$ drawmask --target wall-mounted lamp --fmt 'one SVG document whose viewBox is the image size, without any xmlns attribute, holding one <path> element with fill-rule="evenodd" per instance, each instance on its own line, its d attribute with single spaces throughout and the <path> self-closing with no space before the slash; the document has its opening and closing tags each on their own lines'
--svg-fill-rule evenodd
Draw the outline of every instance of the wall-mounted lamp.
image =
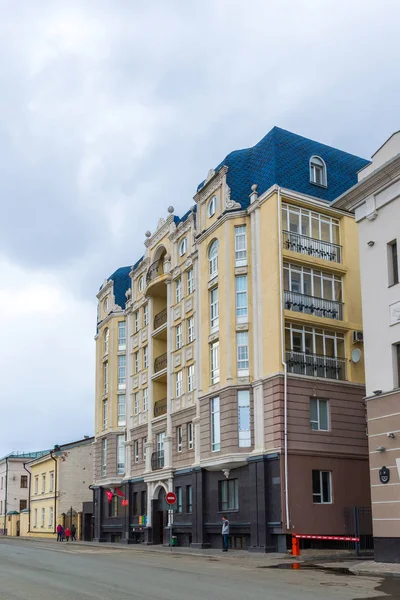
<svg viewBox="0 0 400 600">
<path fill-rule="evenodd" d="M 389 433 L 388 432 L 387 437 L 391 439 L 395 439 L 395 434 L 393 433 Z"/>
<path fill-rule="evenodd" d="M 374 393 L 372 394 L 376 395 L 380 395 L 382 394 L 382 390 L 376 390 L 372 392 Z"/>
<path fill-rule="evenodd" d="M 371 240 L 367 242 L 367 245 L 370 247 L 374 246 L 375 242 L 372 240 Z"/>
<path fill-rule="evenodd" d="M 377 452 L 385 452 L 386 450 L 386 448 L 382 446 L 378 446 L 376 449 Z"/>
</svg>

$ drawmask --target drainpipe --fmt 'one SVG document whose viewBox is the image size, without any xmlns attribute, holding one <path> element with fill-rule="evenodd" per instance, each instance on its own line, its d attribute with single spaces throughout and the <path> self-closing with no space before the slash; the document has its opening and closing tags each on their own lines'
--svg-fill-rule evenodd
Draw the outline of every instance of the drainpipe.
<svg viewBox="0 0 400 600">
<path fill-rule="evenodd" d="M 281 198 L 281 191 L 279 186 L 278 189 L 278 224 L 279 246 L 279 273 L 280 295 L 281 344 L 281 361 L 284 371 L 284 474 L 285 496 L 286 528 L 290 528 L 289 500 L 288 479 L 288 442 L 287 387 L 287 368 L 285 352 L 284 310 L 283 283 L 283 270 L 282 247 Z"/>
<path fill-rule="evenodd" d="M 5 495 L 4 516 L 4 522 L 3 527 L 4 535 L 8 534 L 7 533 L 6 530 L 7 523 L 6 518 L 7 520 L 7 506 L 8 486 L 8 457 L 9 459 L 8 455 L 6 458 L 6 468 L 5 489 Z"/>
<path fill-rule="evenodd" d="M 56 445 L 54 449 L 50 451 L 51 457 L 54 460 L 55 464 L 54 490 L 54 506 L 53 525 L 53 529 L 55 534 L 57 530 L 57 524 L 56 526 L 57 518 L 57 513 L 56 509 L 57 505 L 57 465 L 58 467 L 57 459 L 52 455 L 56 451 L 60 451 L 60 448 Z"/>
<path fill-rule="evenodd" d="M 28 474 L 28 482 L 29 480 L 28 487 L 28 529 L 27 533 L 30 533 L 31 517 L 30 504 L 31 506 L 31 473 L 26 467 L 27 463 L 23 463 L 23 466 L 25 470 Z"/>
</svg>

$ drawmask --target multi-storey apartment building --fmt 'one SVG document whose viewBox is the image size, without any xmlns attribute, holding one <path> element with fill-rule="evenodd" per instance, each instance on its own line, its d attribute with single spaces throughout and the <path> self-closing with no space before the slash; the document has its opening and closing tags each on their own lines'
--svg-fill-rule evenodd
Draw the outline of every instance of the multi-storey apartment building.
<svg viewBox="0 0 400 600">
<path fill-rule="evenodd" d="M 221 546 L 220 523 L 222 514 L 229 514 L 232 546 L 262 551 L 286 548 L 286 537 L 290 532 L 343 534 L 345 507 L 369 504 L 368 455 L 365 422 L 363 360 L 351 360 L 353 349 L 363 349 L 356 332 L 362 331 L 357 231 L 353 215 L 332 206 L 332 201 L 357 182 L 357 171 L 367 164 L 365 160 L 274 127 L 255 147 L 231 153 L 198 185 L 194 206 L 180 219 L 170 206 L 168 219 L 160 219 L 155 233 L 146 232 L 145 255 L 132 266 L 120 269 L 105 281 L 98 294 L 98 332 L 96 336 L 95 520 L 96 540 L 164 542 L 169 534 L 164 492 L 172 489 L 178 494 L 173 528 L 180 544 Z M 116 494 L 109 503 L 106 492 L 112 488 L 125 496 L 124 507 Z"/>
<path fill-rule="evenodd" d="M 400 241 L 400 132 L 396 132 L 373 156 L 371 164 L 360 171 L 357 184 L 335 202 L 335 206 L 353 211 L 359 228 L 365 355 L 369 450 L 375 560 L 385 562 L 400 562 L 400 450 L 399 445 L 400 429 L 400 315 L 399 253 Z"/>
<path fill-rule="evenodd" d="M 39 451 L 37 452 L 13 452 L 0 459 L 0 534 L 7 535 L 8 531 L 8 517 L 11 513 L 20 512 L 27 509 L 29 500 L 29 474 L 24 467 L 25 463 L 41 456 L 47 451 Z"/>
</svg>

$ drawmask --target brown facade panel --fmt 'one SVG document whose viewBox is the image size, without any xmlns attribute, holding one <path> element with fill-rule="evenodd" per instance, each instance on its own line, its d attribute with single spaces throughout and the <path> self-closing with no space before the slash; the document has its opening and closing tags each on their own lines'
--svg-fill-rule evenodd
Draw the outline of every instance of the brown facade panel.
<svg viewBox="0 0 400 600">
<path fill-rule="evenodd" d="M 284 411 L 283 400 L 284 394 L 283 377 L 276 377 L 263 383 L 264 411 L 264 421 L 265 443 L 265 447 L 273 447 L 280 448 L 283 444 Z"/>
<path fill-rule="evenodd" d="M 189 423 L 192 423 L 196 415 L 196 410 L 195 406 L 190 408 L 177 412 L 172 415 L 173 455 L 173 464 L 174 468 L 179 468 L 188 467 L 192 465 L 194 461 L 194 425 L 193 428 L 193 448 L 189 450 L 188 429 Z M 181 452 L 178 452 L 178 448 L 177 429 L 180 425 L 182 428 L 182 448 Z"/>
<path fill-rule="evenodd" d="M 400 521 L 396 520 L 378 520 L 374 519 L 373 524 L 374 538 L 400 538 Z"/>
<path fill-rule="evenodd" d="M 371 398 L 367 399 L 368 419 L 372 419 L 378 417 L 382 417 L 386 415 L 395 415 L 400 418 L 400 392 L 395 392 L 395 393 L 382 396 L 378 396 Z"/>
<path fill-rule="evenodd" d="M 133 476 L 139 476 L 143 474 L 145 470 L 145 462 L 143 453 L 144 451 L 144 439 L 147 438 L 148 432 L 148 428 L 146 424 L 141 426 L 137 427 L 131 431 L 131 436 L 132 442 L 130 447 L 131 457 L 131 472 Z M 136 440 L 138 443 L 138 462 L 136 462 L 135 451 L 135 444 Z"/>
<path fill-rule="evenodd" d="M 107 478 L 117 477 L 117 434 L 113 433 L 107 435 Z"/>
<path fill-rule="evenodd" d="M 370 492 L 367 459 L 361 459 L 335 458 L 319 456 L 303 456 L 289 455 L 288 465 L 289 481 L 290 518 L 294 532 L 308 534 L 325 534 L 340 535 L 345 533 L 345 508 L 353 506 L 364 507 L 370 506 Z M 314 503 L 312 477 L 312 470 L 325 471 L 330 471 L 332 479 L 332 504 L 322 504 Z"/>
<path fill-rule="evenodd" d="M 399 503 L 399 514 L 400 512 L 400 484 L 392 485 L 386 485 L 374 483 L 374 486 L 371 490 L 372 503 L 377 502 L 386 502 L 395 501 Z M 392 469 L 390 469 L 391 477 L 391 481 L 393 478 Z M 375 476 L 373 479 L 374 482 L 376 481 Z"/>
</svg>

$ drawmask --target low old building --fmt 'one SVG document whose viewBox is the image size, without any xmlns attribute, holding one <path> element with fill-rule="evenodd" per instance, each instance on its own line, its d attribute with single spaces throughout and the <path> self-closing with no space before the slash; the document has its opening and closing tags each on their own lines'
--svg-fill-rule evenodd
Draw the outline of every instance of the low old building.
<svg viewBox="0 0 400 600">
<path fill-rule="evenodd" d="M 354 211 L 359 230 L 365 355 L 369 448 L 375 560 L 385 562 L 400 562 L 400 295 L 399 272 L 400 222 L 400 131 L 391 136 L 373 156 L 371 163 L 358 173 L 358 184 L 333 203 L 337 208 Z"/>
<path fill-rule="evenodd" d="M 368 164 L 366 160 L 274 127 L 255 147 L 230 153 L 197 188 L 194 206 L 180 219 L 170 206 L 168 219 L 160 219 L 156 231 L 145 233 L 144 255 L 131 266 L 120 268 L 105 281 L 99 292 L 96 344 L 96 409 L 94 454 L 95 536 L 98 541 L 141 541 L 158 544 L 168 541 L 168 519 L 163 497 L 171 489 L 178 495 L 173 528 L 179 544 L 197 547 L 221 546 L 221 516 L 227 513 L 231 524 L 231 545 L 258 551 L 285 549 L 288 533 L 344 534 L 346 506 L 369 506 L 368 455 L 365 421 L 361 307 L 357 229 L 353 215 L 332 205 L 333 200 L 357 183 L 357 172 Z M 117 489 L 128 503 L 115 494 L 109 503 L 109 492 Z"/>
<path fill-rule="evenodd" d="M 92 501 L 92 492 L 90 487 L 92 480 L 93 458 L 92 450 L 94 438 L 87 437 L 82 440 L 59 446 L 28 463 L 27 467 L 30 472 L 30 484 L 29 521 L 26 534 L 37 537 L 53 536 L 59 523 L 69 527 L 74 523 L 80 533 L 82 526 L 80 519 L 84 503 Z"/>
<path fill-rule="evenodd" d="M 27 508 L 29 500 L 29 475 L 24 466 L 26 462 L 39 457 L 43 455 L 46 451 L 39 451 L 37 452 L 13 452 L 0 459 L 0 535 L 10 535 L 8 524 L 10 521 L 11 514 L 20 513 Z M 19 521 L 15 520 L 18 525 L 17 529 L 19 532 Z"/>
</svg>

